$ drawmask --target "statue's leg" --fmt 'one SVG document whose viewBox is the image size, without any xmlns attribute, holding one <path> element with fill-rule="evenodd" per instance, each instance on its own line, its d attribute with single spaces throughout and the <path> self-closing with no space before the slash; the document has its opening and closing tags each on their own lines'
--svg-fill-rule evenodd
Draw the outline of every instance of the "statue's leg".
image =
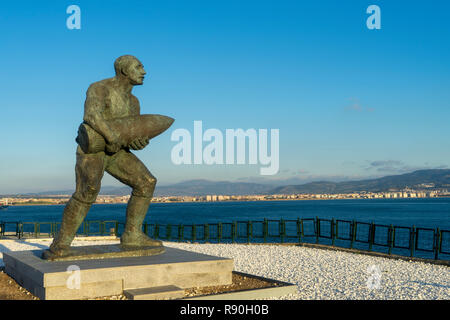
<svg viewBox="0 0 450 320">
<path fill-rule="evenodd" d="M 154 191 L 156 183 L 156 179 L 136 156 L 129 151 L 121 150 L 111 158 L 106 168 L 106 171 L 123 183 L 129 186 L 133 189 L 127 208 L 125 229 L 121 239 L 121 244 L 127 246 L 162 246 L 161 241 L 151 239 L 142 232 L 142 225 L 148 210 Z"/>
<path fill-rule="evenodd" d="M 60 229 L 58 233 L 50 247 L 50 252 L 54 255 L 60 256 L 66 254 L 75 236 L 76 232 L 85 218 L 93 202 L 95 201 L 101 186 L 101 180 L 103 176 L 105 164 L 104 165 L 105 153 L 89 154 L 84 154 L 79 147 L 77 152 L 76 175 L 76 190 L 69 201 L 64 210 L 63 216 Z"/>
</svg>

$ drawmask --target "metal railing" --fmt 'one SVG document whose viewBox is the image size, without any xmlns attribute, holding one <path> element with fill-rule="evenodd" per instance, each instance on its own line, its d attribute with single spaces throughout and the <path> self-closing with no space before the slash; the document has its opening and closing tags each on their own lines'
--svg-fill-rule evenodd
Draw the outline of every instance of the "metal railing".
<svg viewBox="0 0 450 320">
<path fill-rule="evenodd" d="M 397 226 L 337 219 L 299 218 L 295 220 L 273 219 L 267 219 L 256 221 L 245 221 L 223 222 L 204 224 L 169 224 L 143 223 L 143 232 L 153 238 L 168 241 L 191 242 L 230 243 L 313 243 L 370 251 L 383 252 L 390 254 L 398 254 L 403 256 L 450 260 L 450 230 L 434 229 L 430 228 Z M 54 237 L 61 226 L 59 222 L 0 222 L 0 238 L 15 237 L 19 239 L 24 238 Z M 107 221 L 84 221 L 77 232 L 77 236 L 104 236 L 108 235 L 121 236 L 125 223 L 113 220 Z"/>
</svg>

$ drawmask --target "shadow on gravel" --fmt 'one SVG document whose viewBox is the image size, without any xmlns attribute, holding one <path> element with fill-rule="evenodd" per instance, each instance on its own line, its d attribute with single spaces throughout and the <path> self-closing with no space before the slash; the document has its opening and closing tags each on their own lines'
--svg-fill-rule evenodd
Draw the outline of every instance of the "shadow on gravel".
<svg viewBox="0 0 450 320">
<path fill-rule="evenodd" d="M 444 288 L 450 288 L 450 286 L 449 285 L 445 285 L 436 283 L 429 283 L 421 281 L 412 281 L 410 282 L 415 283 L 425 286 L 430 286 Z"/>
</svg>

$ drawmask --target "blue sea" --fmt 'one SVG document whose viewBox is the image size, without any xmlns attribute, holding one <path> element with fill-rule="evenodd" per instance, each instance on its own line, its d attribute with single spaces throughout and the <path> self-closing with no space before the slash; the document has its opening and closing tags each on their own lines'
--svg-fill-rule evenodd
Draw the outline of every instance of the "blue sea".
<svg viewBox="0 0 450 320">
<path fill-rule="evenodd" d="M 337 200 L 265 201 L 239 202 L 170 203 L 157 203 L 151 204 L 145 221 L 149 223 L 172 224 L 197 224 L 240 221 L 257 221 L 266 219 L 278 219 L 282 218 L 287 220 L 301 218 L 331 218 L 390 225 L 435 228 L 450 230 L 450 198 L 433 198 L 429 199 L 371 199 Z M 0 221 L 7 222 L 60 222 L 64 206 L 55 205 L 47 206 L 13 206 L 5 210 L 0 211 Z M 112 220 L 125 221 L 126 204 L 101 204 L 93 205 L 86 219 L 91 221 L 106 220 Z"/>
</svg>

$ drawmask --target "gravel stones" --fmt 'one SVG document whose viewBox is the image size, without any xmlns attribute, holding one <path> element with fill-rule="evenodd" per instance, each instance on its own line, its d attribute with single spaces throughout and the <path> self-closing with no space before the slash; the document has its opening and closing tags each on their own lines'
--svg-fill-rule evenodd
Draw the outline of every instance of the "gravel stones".
<svg viewBox="0 0 450 320">
<path fill-rule="evenodd" d="M 341 300 L 432 300 L 438 299 L 450 300 L 450 269 L 446 266 L 376 257 L 368 255 L 295 246 L 277 245 L 217 244 L 199 244 L 168 242 L 164 242 L 165 246 L 234 259 L 235 265 L 235 270 L 246 273 L 296 284 L 298 288 L 298 293 L 272 299 Z M 50 244 L 51 240 L 1 240 L 0 253 L 8 250 L 12 251 L 46 249 Z M 72 245 L 113 244 L 118 240 L 97 241 L 75 240 Z M 0 259 L 0 266 L 4 265 Z"/>
</svg>

